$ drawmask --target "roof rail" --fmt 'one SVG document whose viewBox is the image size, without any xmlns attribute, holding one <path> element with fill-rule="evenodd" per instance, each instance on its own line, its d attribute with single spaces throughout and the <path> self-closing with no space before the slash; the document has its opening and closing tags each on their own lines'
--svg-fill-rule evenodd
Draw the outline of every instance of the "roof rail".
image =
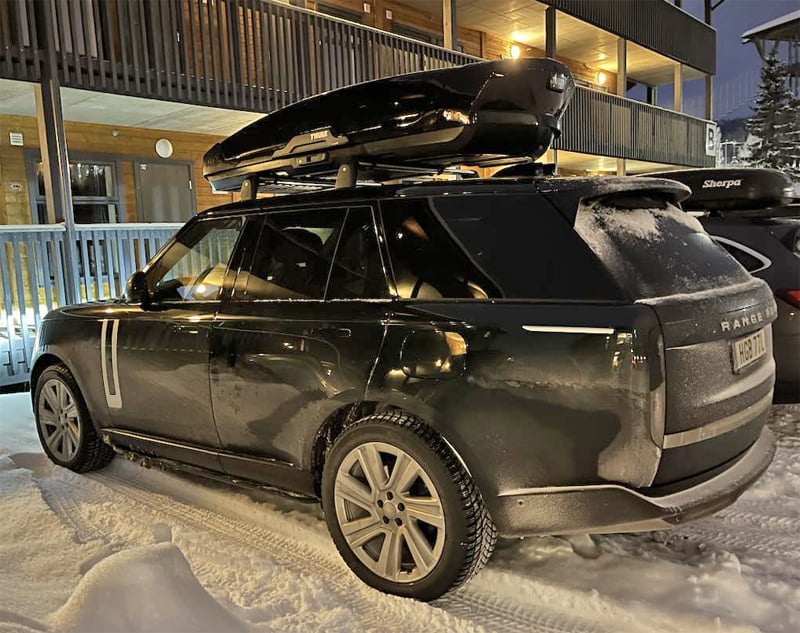
<svg viewBox="0 0 800 633">
<path fill-rule="evenodd" d="M 537 159 L 560 133 L 560 121 L 574 91 L 574 81 L 565 65 L 550 58 L 494 61 L 397 76 L 359 84 L 309 98 L 269 114 L 212 147 L 204 156 L 204 175 L 216 190 L 241 190 L 243 198 L 250 199 L 268 182 L 334 181 L 336 187 L 353 187 L 364 181 L 380 182 L 404 177 L 437 174 L 454 165 L 490 166 Z"/>
</svg>

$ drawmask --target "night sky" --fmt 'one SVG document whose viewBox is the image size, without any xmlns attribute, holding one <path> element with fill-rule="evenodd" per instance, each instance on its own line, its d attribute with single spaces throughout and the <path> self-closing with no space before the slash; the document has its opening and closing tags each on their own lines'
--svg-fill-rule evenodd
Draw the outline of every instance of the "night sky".
<svg viewBox="0 0 800 633">
<path fill-rule="evenodd" d="M 723 4 L 712 13 L 712 25 L 717 31 L 717 73 L 715 77 L 715 89 L 718 108 L 714 116 L 743 116 L 747 114 L 747 106 L 734 110 L 734 106 L 753 93 L 757 84 L 760 60 L 754 44 L 741 44 L 741 33 L 800 8 L 799 0 L 726 0 Z M 693 110 L 700 105 L 705 83 L 701 80 L 686 83 L 684 90 L 687 111 L 692 114 L 703 115 Z M 703 0 L 683 0 L 683 9 L 703 20 Z M 672 89 L 667 85 L 659 90 L 659 103 L 672 106 Z"/>
</svg>

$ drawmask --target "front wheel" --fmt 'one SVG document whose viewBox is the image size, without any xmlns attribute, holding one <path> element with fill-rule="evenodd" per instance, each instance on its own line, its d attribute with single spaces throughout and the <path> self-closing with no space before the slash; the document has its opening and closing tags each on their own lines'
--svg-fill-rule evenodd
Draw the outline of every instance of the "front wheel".
<svg viewBox="0 0 800 633">
<path fill-rule="evenodd" d="M 496 539 L 496 530 L 487 512 L 478 489 L 447 443 L 431 429 L 412 417 L 397 412 L 366 417 L 349 428 L 337 439 L 326 460 L 323 473 L 322 494 L 327 524 L 338 550 L 349 567 L 366 583 L 384 592 L 425 600 L 432 600 L 459 586 L 480 570 L 491 556 Z"/>
<path fill-rule="evenodd" d="M 59 364 L 48 368 L 42 373 L 37 382 L 34 398 L 34 410 L 39 438 L 46 454 L 56 464 L 81 473 L 102 468 L 113 458 L 114 452 L 112 448 L 101 441 L 92 423 L 84 401 L 74 377 L 64 365 Z"/>
</svg>

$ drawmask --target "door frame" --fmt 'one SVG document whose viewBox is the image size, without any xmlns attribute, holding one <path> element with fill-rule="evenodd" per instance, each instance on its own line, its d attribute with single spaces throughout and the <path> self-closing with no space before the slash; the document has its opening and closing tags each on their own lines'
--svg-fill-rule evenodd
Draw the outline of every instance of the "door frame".
<svg viewBox="0 0 800 633">
<path fill-rule="evenodd" d="M 189 172 L 189 181 L 191 194 L 191 216 L 196 216 L 197 210 L 196 190 L 194 178 L 194 162 L 189 160 L 178 160 L 157 158 L 156 159 L 143 158 L 133 158 L 134 181 L 134 185 L 136 200 L 137 221 L 141 223 L 147 222 L 143 218 L 143 208 L 141 190 L 141 164 L 164 164 L 176 166 L 184 166 L 188 168 Z"/>
</svg>

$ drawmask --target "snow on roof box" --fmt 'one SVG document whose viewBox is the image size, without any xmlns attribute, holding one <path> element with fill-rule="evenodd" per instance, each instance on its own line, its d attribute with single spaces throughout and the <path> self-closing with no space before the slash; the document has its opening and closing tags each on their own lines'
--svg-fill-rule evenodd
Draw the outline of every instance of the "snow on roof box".
<svg viewBox="0 0 800 633">
<path fill-rule="evenodd" d="M 410 172 L 432 173 L 454 164 L 496 164 L 510 158 L 535 159 L 543 154 L 560 131 L 560 121 L 574 91 L 574 80 L 565 65 L 550 59 L 520 59 L 477 63 L 453 68 L 402 75 L 359 84 L 308 98 L 269 114 L 212 147 L 204 156 L 204 175 L 217 190 L 235 190 L 248 180 L 267 177 L 294 178 L 330 176 L 344 166 L 357 169 L 359 178 L 386 180 Z M 355 183 L 352 174 L 347 185 Z"/>
<path fill-rule="evenodd" d="M 787 203 L 792 195 L 792 187 L 790 178 L 778 170 L 758 168 L 713 168 L 709 169 L 695 169 L 663 172 L 646 175 L 670 179 L 683 183 L 692 190 L 692 195 L 683 201 L 683 207 L 690 210 L 724 211 L 755 211 L 770 208 Z"/>
</svg>

